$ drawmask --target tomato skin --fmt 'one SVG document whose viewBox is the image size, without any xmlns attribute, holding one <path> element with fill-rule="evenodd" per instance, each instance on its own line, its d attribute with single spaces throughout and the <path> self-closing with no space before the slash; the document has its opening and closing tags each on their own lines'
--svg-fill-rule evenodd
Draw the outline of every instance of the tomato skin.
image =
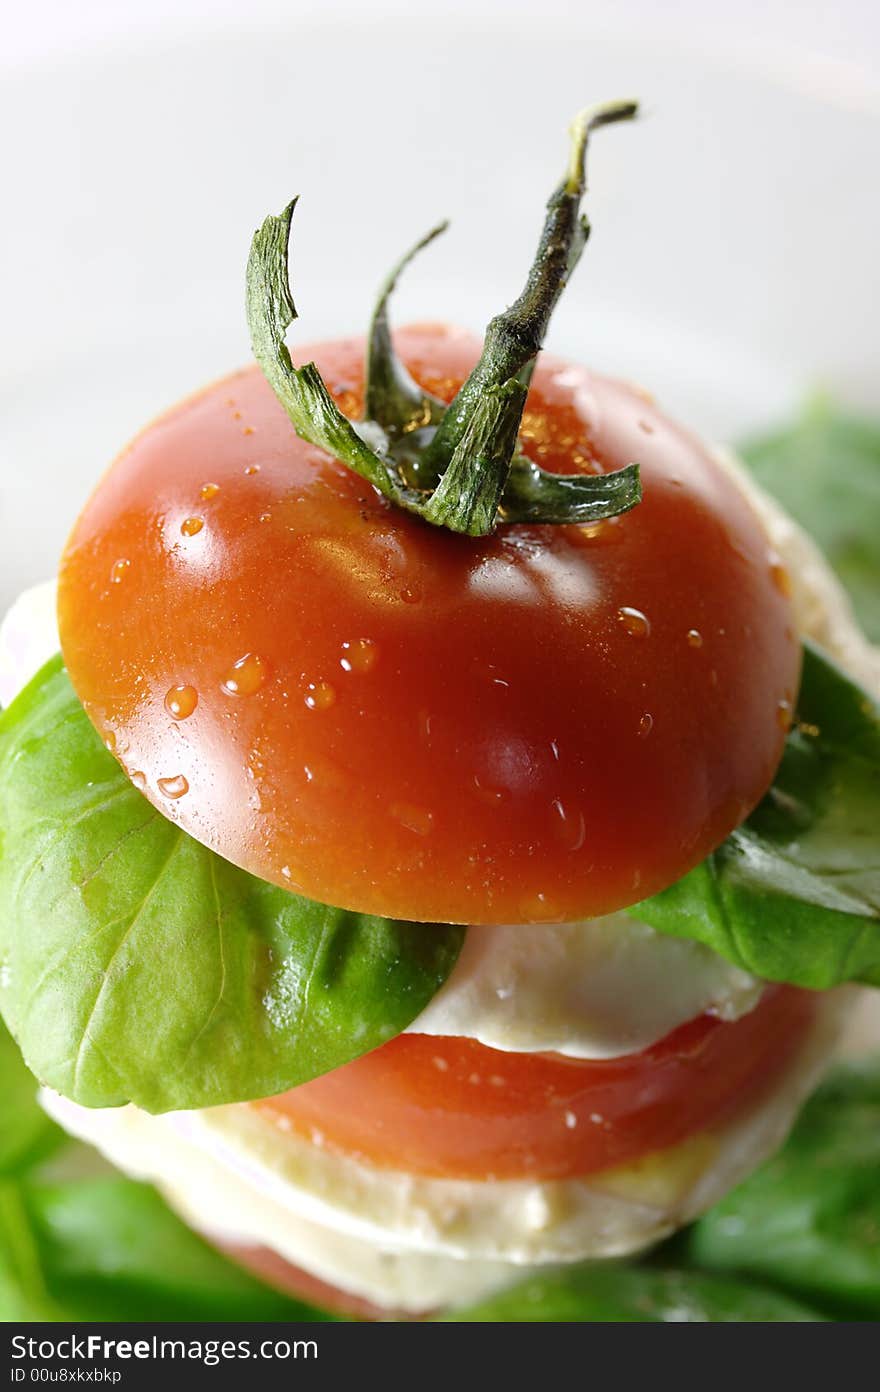
<svg viewBox="0 0 880 1392">
<path fill-rule="evenodd" d="M 406 1034 L 343 1067 L 277 1097 L 250 1105 L 309 1139 L 364 1162 L 408 1173 L 455 1179 L 566 1179 L 590 1175 L 660 1152 L 725 1120 L 773 1085 L 813 1021 L 817 997 L 794 987 L 769 987 L 753 1012 L 729 1023 L 704 1014 L 641 1053 L 612 1060 L 582 1061 L 551 1055 L 505 1053 L 471 1040 Z"/>
<path fill-rule="evenodd" d="M 702 447 L 633 389 L 547 358 L 538 364 L 524 425 L 525 445 L 544 467 L 560 472 L 641 463 L 645 500 L 628 515 L 599 527 L 503 527 L 485 541 L 456 537 L 391 507 L 345 467 L 300 441 L 258 369 L 245 370 L 175 408 L 135 440 L 106 475 L 75 526 L 60 567 L 59 620 L 67 669 L 90 717 L 148 798 L 195 837 L 264 879 L 343 907 L 416 920 L 484 923 L 570 920 L 605 913 L 656 892 L 697 864 L 742 820 L 768 787 L 782 752 L 784 719 L 798 686 L 799 647 L 763 532 L 744 500 Z M 418 327 L 399 334 L 398 347 L 417 377 L 448 400 L 477 354 L 477 341 L 451 331 Z M 348 413 L 360 410 L 363 344 L 350 339 L 309 350 Z M 174 689 L 187 691 L 182 719 L 171 713 Z"/>
</svg>

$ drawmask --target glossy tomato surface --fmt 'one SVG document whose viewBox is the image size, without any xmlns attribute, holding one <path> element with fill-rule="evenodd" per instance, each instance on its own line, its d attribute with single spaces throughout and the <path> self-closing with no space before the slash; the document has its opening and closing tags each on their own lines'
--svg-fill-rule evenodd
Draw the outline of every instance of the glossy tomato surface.
<svg viewBox="0 0 880 1392">
<path fill-rule="evenodd" d="M 606 471 L 634 460 L 641 466 L 645 500 L 627 516 L 595 527 L 502 527 L 486 541 L 456 537 L 393 508 L 345 467 L 299 439 L 258 369 L 245 370 L 175 408 L 137 438 L 106 475 L 74 528 L 61 568 L 59 614 L 65 663 L 90 717 L 147 797 L 188 832 L 260 877 L 340 906 L 410 919 L 483 923 L 564 920 L 605 913 L 657 891 L 694 866 L 745 817 L 772 780 L 799 680 L 799 648 L 780 571 L 754 514 L 705 449 L 635 389 L 547 357 L 538 364 L 524 422 L 524 446 L 546 469 Z M 476 358 L 479 343 L 461 332 L 427 327 L 401 332 L 397 344 L 416 377 L 449 399 Z M 363 344 L 351 339 L 309 349 L 346 413 L 360 413 Z"/>
<path fill-rule="evenodd" d="M 320 1144 L 359 1160 L 408 1173 L 466 1179 L 575 1178 L 639 1160 L 722 1123 L 774 1085 L 805 1038 L 817 1005 L 816 995 L 789 987 L 770 987 L 755 1010 L 733 1023 L 705 1015 L 684 1025 L 644 1052 L 612 1060 L 580 1061 L 559 1056 L 501 1052 L 465 1038 L 439 1038 L 406 1033 L 360 1059 L 282 1095 L 252 1105 L 308 1139 L 320 1136 Z"/>
</svg>

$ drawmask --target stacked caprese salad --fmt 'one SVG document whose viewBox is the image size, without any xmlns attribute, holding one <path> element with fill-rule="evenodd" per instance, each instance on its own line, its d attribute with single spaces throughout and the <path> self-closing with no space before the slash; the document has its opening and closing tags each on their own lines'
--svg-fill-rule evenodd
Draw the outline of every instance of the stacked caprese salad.
<svg viewBox="0 0 880 1392">
<path fill-rule="evenodd" d="M 878 663 L 818 551 L 735 465 L 668 419 L 642 390 L 539 355 L 550 315 L 587 239 L 580 211 L 588 133 L 635 111 L 625 102 L 580 117 L 524 292 L 478 341 L 443 326 L 388 333 L 389 278 L 368 336 L 315 346 L 308 367 L 293 367 L 283 336 L 294 315 L 286 272 L 291 206 L 257 233 L 249 262 L 248 309 L 257 363 L 177 406 L 133 441 L 100 483 L 70 536 L 55 586 L 22 598 L 0 633 L 0 956 L 0 1005 L 55 1117 L 130 1173 L 153 1178 L 192 1225 L 272 1281 L 358 1313 L 421 1313 L 484 1295 L 531 1268 L 639 1250 L 707 1208 L 778 1145 L 832 1050 L 849 982 L 880 983 Z"/>
</svg>

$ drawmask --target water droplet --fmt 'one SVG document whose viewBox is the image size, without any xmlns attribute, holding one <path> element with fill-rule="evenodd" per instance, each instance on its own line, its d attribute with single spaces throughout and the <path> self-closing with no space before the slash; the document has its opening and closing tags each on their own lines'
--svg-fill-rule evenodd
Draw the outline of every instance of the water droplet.
<svg viewBox="0 0 880 1392">
<path fill-rule="evenodd" d="M 787 569 L 778 557 L 771 555 L 770 566 L 770 573 L 772 582 L 779 593 L 786 598 L 790 598 L 792 594 L 792 584 L 791 577 Z"/>
<path fill-rule="evenodd" d="M 421 592 L 408 586 L 403 586 L 399 592 L 400 598 L 405 604 L 418 604 L 421 600 Z"/>
<path fill-rule="evenodd" d="M 638 731 L 639 737 L 646 738 L 652 731 L 654 723 L 653 716 L 647 712 L 642 715 L 639 724 Z"/>
<path fill-rule="evenodd" d="M 393 818 L 406 829 L 421 836 L 427 835 L 432 831 L 434 818 L 431 811 L 421 806 L 405 802 L 393 803 L 390 810 Z"/>
<path fill-rule="evenodd" d="M 564 1123 L 567 1129 L 575 1129 L 578 1122 L 577 1114 L 569 1109 L 564 1112 Z"/>
<path fill-rule="evenodd" d="M 266 665 L 257 654 L 247 653 L 235 662 L 221 684 L 224 691 L 231 695 L 244 696 L 254 694 L 265 682 L 267 675 Z"/>
<path fill-rule="evenodd" d="M 241 411 L 236 410 L 233 414 L 233 419 L 238 420 L 242 419 L 242 415 Z"/>
<path fill-rule="evenodd" d="M 439 1071 L 444 1072 L 448 1071 L 449 1065 L 447 1060 L 441 1056 L 433 1056 L 432 1061 L 434 1067 Z"/>
<path fill-rule="evenodd" d="M 246 476 L 253 476 L 260 472 L 260 465 L 256 464 L 251 464 L 246 467 L 244 471 Z"/>
<path fill-rule="evenodd" d="M 792 705 L 788 700 L 783 699 L 777 702 L 776 710 L 777 722 L 782 730 L 787 732 L 791 726 L 792 720 Z"/>
<path fill-rule="evenodd" d="M 137 789 L 143 791 L 146 787 L 147 782 L 145 772 L 138 770 L 130 773 L 130 781 Z"/>
<path fill-rule="evenodd" d="M 378 647 L 371 639 L 357 639 L 342 642 L 343 655 L 340 660 L 340 665 L 344 671 L 365 674 L 372 669 L 378 658 Z"/>
<path fill-rule="evenodd" d="M 645 433 L 650 435 L 654 433 L 654 427 L 648 422 L 641 418 L 638 423 L 641 430 Z"/>
<path fill-rule="evenodd" d="M 110 578 L 111 583 L 116 584 L 121 583 L 125 576 L 131 565 L 131 561 L 126 558 L 119 558 L 113 565 L 111 569 Z"/>
<path fill-rule="evenodd" d="M 507 791 L 503 788 L 489 784 L 475 775 L 473 779 L 474 789 L 480 800 L 491 805 L 501 803 L 507 796 Z"/>
<path fill-rule="evenodd" d="M 550 896 L 543 892 L 539 892 L 522 900 L 520 904 L 520 911 L 525 922 L 555 922 L 560 920 L 560 907 Z"/>
<path fill-rule="evenodd" d="M 324 681 L 308 682 L 304 696 L 304 702 L 309 709 L 316 710 L 325 710 L 331 707 L 336 701 L 336 692 L 332 685 Z"/>
<path fill-rule="evenodd" d="M 204 528 L 204 522 L 202 518 L 196 516 L 186 517 L 181 524 L 180 529 L 182 535 L 189 537 L 197 535 Z"/>
<path fill-rule="evenodd" d="M 283 865 L 281 871 L 282 875 L 285 879 L 290 880 L 291 878 L 291 871 L 289 865 Z"/>
<path fill-rule="evenodd" d="M 580 850 L 584 845 L 586 830 L 584 813 L 578 808 L 566 807 L 562 800 L 558 798 L 551 803 L 551 826 L 555 840 L 566 850 L 572 852 Z"/>
<path fill-rule="evenodd" d="M 117 743 L 115 733 L 111 730 L 106 733 L 104 740 L 105 748 L 112 753 L 115 751 Z"/>
<path fill-rule="evenodd" d="M 185 795 L 189 790 L 188 780 L 182 773 L 174 776 L 157 779 L 157 786 L 160 793 L 165 797 L 171 800 L 175 800 Z"/>
<path fill-rule="evenodd" d="M 645 614 L 637 608 L 625 606 L 618 609 L 618 619 L 629 634 L 635 637 L 646 637 L 650 631 L 650 622 Z"/>
<path fill-rule="evenodd" d="M 171 687 L 166 694 L 164 704 L 169 715 L 176 720 L 184 720 L 192 714 L 198 704 L 198 692 L 190 685 L 176 685 Z"/>
<path fill-rule="evenodd" d="M 686 636 L 688 645 L 693 648 L 697 649 L 703 646 L 703 639 L 699 630 L 693 628 L 688 631 Z"/>
<path fill-rule="evenodd" d="M 212 482 L 203 484 L 200 490 L 201 499 L 208 500 L 216 496 L 220 489 L 219 485 Z"/>
<path fill-rule="evenodd" d="M 252 436 L 255 432 L 254 428 L 250 426 L 246 426 L 242 432 L 244 436 Z"/>
</svg>

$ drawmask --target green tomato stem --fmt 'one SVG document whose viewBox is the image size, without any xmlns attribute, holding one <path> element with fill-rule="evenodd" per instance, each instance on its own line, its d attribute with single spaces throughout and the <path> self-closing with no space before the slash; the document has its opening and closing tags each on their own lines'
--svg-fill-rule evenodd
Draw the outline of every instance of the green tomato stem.
<svg viewBox="0 0 880 1392">
<path fill-rule="evenodd" d="M 391 502 L 435 525 L 476 537 L 488 535 L 501 523 L 523 522 L 560 524 L 598 520 L 625 512 L 641 500 L 638 466 L 633 463 L 611 474 L 558 476 L 540 469 L 518 450 L 518 434 L 531 375 L 554 309 L 586 243 L 589 227 L 579 208 L 586 186 L 586 154 L 590 133 L 602 126 L 634 117 L 635 102 L 613 102 L 582 111 L 572 124 L 569 162 L 564 179 L 551 196 L 538 249 L 523 291 L 511 307 L 489 323 L 480 359 L 448 408 L 419 387 L 393 350 L 387 306 L 400 274 L 415 255 L 445 228 L 445 223 L 429 232 L 397 264 L 382 286 L 368 337 L 365 420 L 356 426 L 339 411 L 314 363 L 293 367 L 284 334 L 297 316 L 289 283 L 288 244 L 295 198 L 278 217 L 268 217 L 253 238 L 247 272 L 247 313 L 255 357 L 299 435 L 345 463 Z"/>
</svg>

